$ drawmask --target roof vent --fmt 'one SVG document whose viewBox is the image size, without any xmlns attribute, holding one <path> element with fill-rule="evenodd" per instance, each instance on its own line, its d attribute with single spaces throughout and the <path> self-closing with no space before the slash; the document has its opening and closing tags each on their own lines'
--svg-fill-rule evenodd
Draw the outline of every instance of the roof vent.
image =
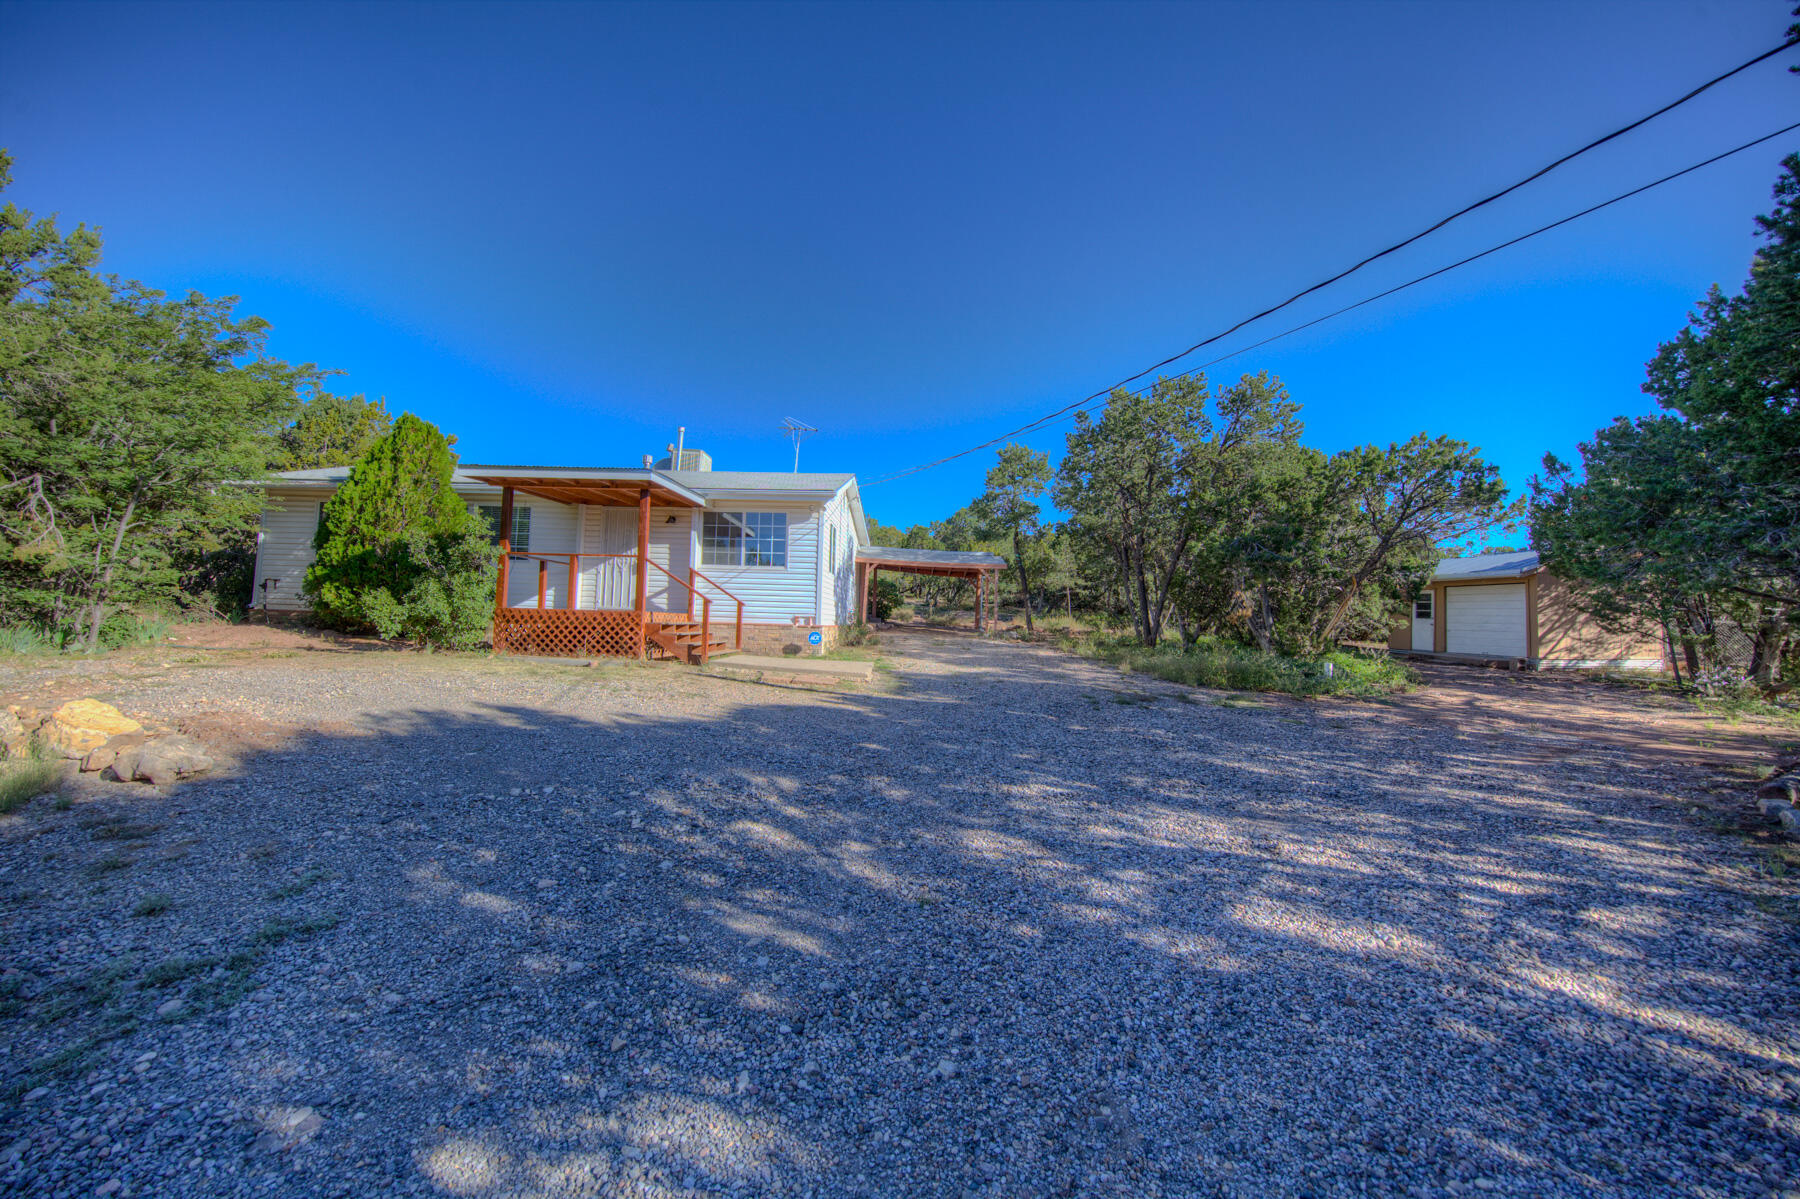
<svg viewBox="0 0 1800 1199">
<path fill-rule="evenodd" d="M 709 454 L 704 451 L 695 449 L 683 449 L 679 451 L 680 465 L 675 467 L 673 453 L 656 462 L 655 469 L 665 471 L 675 469 L 702 472 L 712 470 L 712 460 Z"/>
</svg>

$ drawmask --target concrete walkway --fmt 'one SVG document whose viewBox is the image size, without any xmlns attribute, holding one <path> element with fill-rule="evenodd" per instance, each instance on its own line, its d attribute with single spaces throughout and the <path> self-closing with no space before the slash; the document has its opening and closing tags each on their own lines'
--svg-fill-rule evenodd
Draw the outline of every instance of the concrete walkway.
<svg viewBox="0 0 1800 1199">
<path fill-rule="evenodd" d="M 874 663 L 867 661 L 836 660 L 817 658 L 734 654 L 729 656 L 711 659 L 707 665 L 712 669 L 850 678 L 865 682 L 873 677 Z"/>
</svg>

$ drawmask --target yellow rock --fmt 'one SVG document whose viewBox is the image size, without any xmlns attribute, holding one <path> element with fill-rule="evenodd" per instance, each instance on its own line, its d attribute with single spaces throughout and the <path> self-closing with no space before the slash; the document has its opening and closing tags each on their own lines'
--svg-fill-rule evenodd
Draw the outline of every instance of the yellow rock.
<svg viewBox="0 0 1800 1199">
<path fill-rule="evenodd" d="M 52 721 L 65 726 L 101 732 L 107 736 L 141 731 L 142 727 L 140 723 L 125 716 L 113 706 L 93 699 L 81 699 L 62 704 L 52 715 Z"/>
<path fill-rule="evenodd" d="M 40 744 L 66 758 L 80 758 L 109 741 L 109 735 L 100 730 L 65 724 L 59 720 L 53 719 L 40 728 L 37 734 Z"/>
</svg>

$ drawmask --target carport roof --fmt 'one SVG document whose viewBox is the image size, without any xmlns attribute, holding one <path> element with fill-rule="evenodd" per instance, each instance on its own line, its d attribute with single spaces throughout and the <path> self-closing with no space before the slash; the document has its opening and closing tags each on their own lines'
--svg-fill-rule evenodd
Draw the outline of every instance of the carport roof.
<svg viewBox="0 0 1800 1199">
<path fill-rule="evenodd" d="M 917 573 L 969 575 L 989 570 L 1003 570 L 1006 566 L 1006 560 L 994 554 L 981 552 L 917 549 L 898 547 L 858 546 L 855 555 L 857 562 L 906 572 Z"/>
<path fill-rule="evenodd" d="M 1432 582 L 1461 581 L 1502 580 L 1522 578 L 1536 572 L 1540 566 L 1539 555 L 1535 550 L 1519 552 L 1488 554 L 1459 558 L 1447 558 L 1440 561 L 1432 577 Z"/>
</svg>

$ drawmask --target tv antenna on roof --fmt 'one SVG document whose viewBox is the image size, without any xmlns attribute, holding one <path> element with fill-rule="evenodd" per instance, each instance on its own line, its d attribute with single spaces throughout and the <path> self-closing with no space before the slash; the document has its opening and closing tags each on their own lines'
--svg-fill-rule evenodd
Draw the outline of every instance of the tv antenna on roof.
<svg viewBox="0 0 1800 1199">
<path fill-rule="evenodd" d="M 798 473 L 800 445 L 807 437 L 817 433 L 818 429 L 788 416 L 783 420 L 781 427 L 784 435 L 790 437 L 794 443 L 794 473 Z"/>
</svg>

